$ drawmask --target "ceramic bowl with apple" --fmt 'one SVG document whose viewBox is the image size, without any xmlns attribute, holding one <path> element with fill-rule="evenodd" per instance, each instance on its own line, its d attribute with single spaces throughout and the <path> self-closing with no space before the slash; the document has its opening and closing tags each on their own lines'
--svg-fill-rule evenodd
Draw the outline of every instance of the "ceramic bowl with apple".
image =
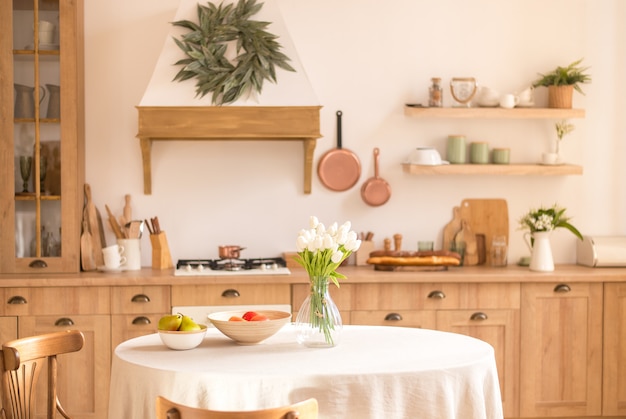
<svg viewBox="0 0 626 419">
<path fill-rule="evenodd" d="M 158 327 L 158 332 L 162 341 L 168 348 L 176 350 L 185 350 L 192 349 L 200 345 L 207 331 L 207 325 L 197 323 L 190 317 L 177 313 L 170 315 L 164 316 L 159 320 Z"/>
<path fill-rule="evenodd" d="M 277 310 L 266 310 L 244 311 L 226 311 L 209 314 L 208 317 L 212 324 L 222 333 L 240 345 L 251 345 L 259 343 L 274 335 L 285 325 L 289 323 L 291 318 L 291 313 Z"/>
</svg>

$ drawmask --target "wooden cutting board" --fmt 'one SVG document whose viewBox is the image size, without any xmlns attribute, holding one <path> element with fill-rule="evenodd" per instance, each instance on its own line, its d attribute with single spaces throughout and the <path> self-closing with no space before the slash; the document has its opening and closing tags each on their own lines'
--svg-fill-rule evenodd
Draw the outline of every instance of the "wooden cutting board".
<svg viewBox="0 0 626 419">
<path fill-rule="evenodd" d="M 460 207 L 456 206 L 453 209 L 453 217 L 451 221 L 444 227 L 443 232 L 442 250 L 451 250 L 451 245 L 455 239 L 456 235 L 461 229 L 462 226 L 461 221 L 461 211 Z"/>
<path fill-rule="evenodd" d="M 86 201 L 85 206 L 86 215 L 91 236 L 93 254 L 93 258 L 97 266 L 102 266 L 104 263 L 102 252 L 102 248 L 106 246 L 102 239 L 101 215 L 93 203 L 90 185 L 85 182 L 84 189 Z"/>
<path fill-rule="evenodd" d="M 491 264 L 491 244 L 493 237 L 499 235 L 504 236 L 508 246 L 509 232 L 509 221 L 507 200 L 501 199 L 463 199 L 460 209 L 461 219 L 467 221 L 471 230 L 475 234 L 483 234 L 485 238 L 486 262 L 487 267 Z"/>
</svg>

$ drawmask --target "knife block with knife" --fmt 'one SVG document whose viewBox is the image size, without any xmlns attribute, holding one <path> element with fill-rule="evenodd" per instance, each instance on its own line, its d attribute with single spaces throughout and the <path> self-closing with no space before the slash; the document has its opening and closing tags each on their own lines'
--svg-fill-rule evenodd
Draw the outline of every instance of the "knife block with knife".
<svg viewBox="0 0 626 419">
<path fill-rule="evenodd" d="M 161 230 L 157 217 L 153 217 L 149 223 L 147 219 L 145 222 L 150 234 L 150 240 L 152 248 L 152 268 L 162 270 L 172 268 L 173 264 L 167 239 L 165 232 Z"/>
</svg>

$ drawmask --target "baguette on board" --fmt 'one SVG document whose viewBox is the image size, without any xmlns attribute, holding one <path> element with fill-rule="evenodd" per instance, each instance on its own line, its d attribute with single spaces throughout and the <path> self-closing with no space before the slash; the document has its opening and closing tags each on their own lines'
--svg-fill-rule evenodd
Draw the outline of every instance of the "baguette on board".
<svg viewBox="0 0 626 419">
<path fill-rule="evenodd" d="M 367 262 L 369 264 L 391 266 L 460 266 L 461 256 L 455 252 L 440 250 L 442 251 L 419 251 L 415 252 L 401 251 L 377 251 L 371 252 Z"/>
</svg>

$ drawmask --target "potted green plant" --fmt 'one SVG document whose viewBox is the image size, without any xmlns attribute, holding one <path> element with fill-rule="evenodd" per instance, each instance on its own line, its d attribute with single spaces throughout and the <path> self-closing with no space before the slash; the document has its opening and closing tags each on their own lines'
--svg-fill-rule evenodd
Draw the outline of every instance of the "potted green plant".
<svg viewBox="0 0 626 419">
<path fill-rule="evenodd" d="M 543 86 L 548 87 L 549 96 L 547 105 L 551 108 L 572 108 L 572 97 L 574 89 L 584 95 L 580 84 L 591 83 L 591 76 L 585 72 L 590 68 L 580 66 L 582 58 L 564 67 L 560 66 L 548 73 L 544 74 L 539 73 L 540 78 L 533 83 L 533 87 Z"/>
</svg>

